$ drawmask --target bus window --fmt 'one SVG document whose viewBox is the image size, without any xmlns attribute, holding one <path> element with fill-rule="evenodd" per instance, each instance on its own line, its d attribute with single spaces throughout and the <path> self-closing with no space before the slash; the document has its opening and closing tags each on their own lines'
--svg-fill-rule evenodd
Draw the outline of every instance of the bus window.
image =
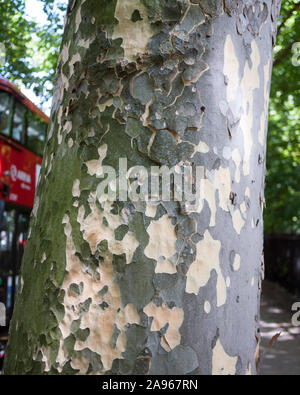
<svg viewBox="0 0 300 395">
<path fill-rule="evenodd" d="M 15 104 L 14 115 L 13 120 L 12 137 L 16 140 L 22 143 L 24 143 L 24 136 L 23 138 L 24 132 L 24 126 L 25 108 L 22 104 L 16 101 Z"/>
<path fill-rule="evenodd" d="M 31 150 L 37 154 L 42 156 L 45 141 L 46 127 L 46 123 L 39 119 L 36 115 L 31 112 L 27 112 L 27 147 Z"/>
<path fill-rule="evenodd" d="M 0 92 L 0 132 L 6 135 L 7 136 L 9 136 L 10 130 L 10 119 L 12 98 L 8 93 L 1 91 Z"/>
</svg>

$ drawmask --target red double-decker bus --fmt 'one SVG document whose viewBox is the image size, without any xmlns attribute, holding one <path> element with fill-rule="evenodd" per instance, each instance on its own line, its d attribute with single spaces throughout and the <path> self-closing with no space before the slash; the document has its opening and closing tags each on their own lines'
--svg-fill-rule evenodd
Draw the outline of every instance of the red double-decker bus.
<svg viewBox="0 0 300 395">
<path fill-rule="evenodd" d="M 15 292 L 17 288 L 19 270 L 27 233 L 30 212 L 33 206 L 34 196 L 40 170 L 47 129 L 49 118 L 40 110 L 13 85 L 7 80 L 0 78 L 0 301 L 6 305 L 7 324 L 12 314 Z"/>
</svg>

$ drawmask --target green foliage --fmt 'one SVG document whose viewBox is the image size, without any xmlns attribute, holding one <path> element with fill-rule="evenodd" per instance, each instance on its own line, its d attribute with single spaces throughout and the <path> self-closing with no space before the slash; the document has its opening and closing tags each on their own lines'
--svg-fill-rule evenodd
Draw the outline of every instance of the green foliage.
<svg viewBox="0 0 300 395">
<path fill-rule="evenodd" d="M 37 71 L 34 76 L 35 80 L 34 85 L 34 90 L 36 95 L 45 98 L 45 100 L 49 99 L 52 95 L 53 87 L 57 61 L 58 59 L 63 30 L 63 17 L 65 14 L 67 6 L 67 0 L 63 0 L 59 3 L 54 0 L 41 0 L 44 4 L 44 11 L 47 15 L 48 19 L 48 23 L 45 25 L 40 27 L 35 31 L 38 39 L 35 45 L 39 55 L 39 62 L 37 66 Z"/>
<path fill-rule="evenodd" d="M 26 85 L 29 85 L 31 81 L 32 66 L 30 64 L 29 60 L 31 53 L 29 44 L 30 40 L 30 35 L 36 25 L 32 22 L 27 21 L 24 17 L 24 9 L 25 5 L 24 0 L 12 0 L 10 1 L 0 0 L 0 42 L 5 46 L 6 54 L 6 64 L 1 70 L 1 75 L 12 80 L 18 79 L 22 79 Z"/>
<path fill-rule="evenodd" d="M 277 42 L 274 59 L 274 64 L 271 91 L 267 160 L 266 196 L 267 207 L 265 211 L 265 229 L 267 233 L 300 233 L 300 107 L 300 81 L 299 77 L 300 71 L 300 61 L 298 68 L 293 63 L 293 46 L 295 42 L 300 42 L 300 3 L 293 0 L 283 0 Z"/>
<path fill-rule="evenodd" d="M 0 75 L 19 85 L 20 81 L 27 88 L 32 89 L 37 96 L 40 96 L 42 103 L 48 100 L 52 95 L 54 76 L 62 35 L 63 27 L 63 23 L 62 19 L 67 6 L 67 0 L 63 0 L 60 2 L 53 0 L 40 0 L 43 4 L 44 10 L 47 16 L 48 21 L 46 25 L 40 25 L 38 21 L 30 20 L 25 14 L 25 6 L 26 0 L 0 0 L 0 43 L 4 45 L 6 54 L 5 64 L 1 68 L 1 73 Z"/>
</svg>

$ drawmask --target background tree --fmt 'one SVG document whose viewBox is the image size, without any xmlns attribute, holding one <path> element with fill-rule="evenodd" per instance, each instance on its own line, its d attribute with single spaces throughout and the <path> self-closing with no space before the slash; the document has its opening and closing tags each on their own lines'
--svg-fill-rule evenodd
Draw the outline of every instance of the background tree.
<svg viewBox="0 0 300 395">
<path fill-rule="evenodd" d="M 6 78 L 18 85 L 22 85 L 33 90 L 40 98 L 41 105 L 52 97 L 53 84 L 63 29 L 63 16 L 67 5 L 67 1 L 60 2 L 56 0 L 40 0 L 44 5 L 44 10 L 49 21 L 44 25 L 25 15 L 25 0 L 0 0 L 0 43 L 5 47 L 5 61 L 0 70 L 1 76 Z"/>
<path fill-rule="evenodd" d="M 282 4 L 281 16 L 278 23 L 279 27 L 277 45 L 275 49 L 275 56 L 272 80 L 270 107 L 270 120 L 269 124 L 266 189 L 265 229 L 267 233 L 300 233 L 300 208 L 299 204 L 300 192 L 300 75 L 300 58 L 297 54 L 295 44 L 300 42 L 300 2 L 284 0 Z M 298 54 L 300 48 L 299 43 Z"/>
<path fill-rule="evenodd" d="M 30 34 L 34 27 L 34 23 L 27 21 L 24 17 L 24 1 L 20 0 L 9 1 L 0 0 L 0 40 L 1 44 L 5 46 L 6 57 L 6 61 L 1 70 L 2 76 L 7 76 L 11 79 L 17 78 L 25 80 L 25 85 L 28 81 L 27 79 L 32 70 L 26 59 L 30 51 L 28 45 L 30 41 Z"/>
<path fill-rule="evenodd" d="M 243 374 L 256 372 L 255 361 L 258 339 L 258 315 L 261 279 L 261 256 L 263 244 L 262 216 L 266 128 L 273 45 L 276 37 L 276 26 L 280 5 L 279 1 L 250 1 L 127 0 L 76 0 L 69 3 L 65 30 L 60 55 L 48 139 L 25 251 L 17 300 L 11 325 L 5 373 L 31 373 L 206 374 Z M 207 177 L 203 182 L 204 195 L 194 206 L 174 201 L 140 202 L 116 200 L 109 203 L 95 194 L 105 164 L 118 170 L 119 158 L 127 158 L 129 166 L 182 166 L 188 164 L 205 166 Z"/>
</svg>

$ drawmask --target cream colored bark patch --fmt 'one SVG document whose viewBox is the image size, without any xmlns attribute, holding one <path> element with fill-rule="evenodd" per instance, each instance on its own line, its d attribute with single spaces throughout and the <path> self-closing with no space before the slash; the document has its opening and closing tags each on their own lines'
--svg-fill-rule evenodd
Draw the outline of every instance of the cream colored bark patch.
<svg viewBox="0 0 300 395">
<path fill-rule="evenodd" d="M 114 26 L 113 39 L 122 38 L 123 41 L 121 45 L 124 50 L 124 56 L 130 61 L 134 61 L 137 54 L 145 54 L 146 50 L 146 47 L 153 34 L 145 8 L 139 0 L 118 0 L 115 12 L 115 18 L 120 22 Z M 137 9 L 142 19 L 135 22 L 131 20 L 133 12 Z"/>
<path fill-rule="evenodd" d="M 205 301 L 204 306 L 204 310 L 206 314 L 209 314 L 211 311 L 211 305 L 209 301 Z"/>
<path fill-rule="evenodd" d="M 80 197 L 80 180 L 78 179 L 76 179 L 73 184 L 72 191 L 72 196 L 75 197 Z"/>
<path fill-rule="evenodd" d="M 72 121 L 67 121 L 64 123 L 63 130 L 64 128 L 64 132 L 66 132 L 66 134 L 70 133 L 72 129 Z"/>
<path fill-rule="evenodd" d="M 47 258 L 45 251 L 42 256 L 42 258 L 41 263 L 45 262 Z"/>
<path fill-rule="evenodd" d="M 57 123 L 59 126 L 57 136 L 59 146 L 62 142 L 63 138 L 62 131 L 63 133 L 63 128 L 61 122 L 62 124 L 62 114 L 63 108 L 61 105 L 58 110 L 57 117 Z"/>
<path fill-rule="evenodd" d="M 110 309 L 105 309 L 104 313 L 99 315 L 99 306 L 95 304 L 91 306 L 89 313 L 84 315 L 82 319 L 81 326 L 82 329 L 89 328 L 91 333 L 86 342 L 77 341 L 74 348 L 78 351 L 86 348 L 87 347 L 101 355 L 101 359 L 104 366 L 105 371 L 111 368 L 113 360 L 117 358 L 123 359 L 122 354 L 126 349 L 127 338 L 125 333 L 129 324 L 140 324 L 140 318 L 133 305 L 128 305 L 124 308 L 118 309 L 117 306 L 121 307 L 119 296 L 119 291 L 117 295 L 113 295 L 111 299 L 112 304 Z M 110 343 L 114 329 L 115 325 L 120 332 L 117 338 L 115 348 Z M 108 298 L 106 303 L 109 303 Z"/>
<path fill-rule="evenodd" d="M 239 209 L 235 209 L 232 215 L 233 226 L 237 233 L 240 234 L 242 229 L 244 226 L 246 222 L 243 218 Z"/>
<path fill-rule="evenodd" d="M 196 207 L 192 206 L 187 208 L 191 211 L 193 210 L 199 213 L 201 212 L 204 206 L 204 200 L 206 200 L 209 206 L 211 214 L 210 221 L 210 227 L 214 227 L 216 224 L 216 212 L 217 210 L 216 193 L 218 193 L 219 202 L 219 206 L 225 211 L 229 211 L 230 200 L 229 200 L 231 189 L 231 176 L 229 168 L 224 168 L 220 167 L 219 169 L 212 172 L 209 178 L 204 178 L 200 180 L 200 195 Z"/>
<path fill-rule="evenodd" d="M 105 111 L 107 107 L 109 107 L 113 105 L 113 99 L 110 99 L 105 102 L 97 105 L 98 108 L 101 113 Z M 100 95 L 99 93 L 99 98 L 102 97 L 101 93 Z M 114 95 L 117 96 L 117 95 L 118 94 Z"/>
<path fill-rule="evenodd" d="M 82 358 L 78 358 L 72 359 L 71 363 L 71 367 L 75 370 L 79 370 L 81 374 L 83 374 L 87 372 L 89 367 L 90 362 L 89 362 L 88 358 L 84 357 L 80 357 Z"/>
<path fill-rule="evenodd" d="M 157 207 L 158 206 L 154 205 L 147 204 L 146 210 L 145 213 L 146 216 L 153 218 L 156 216 L 157 211 Z"/>
<path fill-rule="evenodd" d="M 174 226 L 171 222 L 171 218 L 166 214 L 156 221 L 152 221 L 147 230 L 148 235 L 149 233 L 149 242 L 144 252 L 147 257 L 156 260 L 157 264 L 156 269 L 156 273 L 166 273 L 171 274 L 176 273 L 176 268 L 172 263 L 171 259 L 177 251 L 176 248 L 176 243 L 177 237 Z"/>
<path fill-rule="evenodd" d="M 238 359 L 238 357 L 232 357 L 227 354 L 224 349 L 219 339 L 218 340 L 213 350 L 212 363 L 212 375 L 235 375 L 236 373 L 236 366 Z"/>
<path fill-rule="evenodd" d="M 217 209 L 216 204 L 216 191 L 215 187 L 211 181 L 207 179 L 202 179 L 201 182 L 200 193 L 203 191 L 202 199 L 200 201 L 200 206 L 198 210 L 199 214 L 201 212 L 204 206 L 204 199 L 206 200 L 209 206 L 210 212 L 210 227 L 214 227 L 216 224 L 216 213 Z"/>
<path fill-rule="evenodd" d="M 166 303 L 163 303 L 163 305 L 158 307 L 152 302 L 146 306 L 143 310 L 148 317 L 153 317 L 152 324 L 150 330 L 153 331 L 158 331 L 163 328 L 168 324 L 167 330 L 164 336 L 162 336 L 161 345 L 166 351 L 170 351 L 180 344 L 181 336 L 179 330 L 183 322 L 184 313 L 182 308 L 174 307 L 169 309 Z"/>
<path fill-rule="evenodd" d="M 50 357 L 51 348 L 43 346 L 40 350 L 42 354 L 42 360 L 45 364 L 44 372 L 49 372 L 51 368 Z M 36 358 L 36 356 L 34 356 L 34 361 Z"/>
<path fill-rule="evenodd" d="M 88 161 L 85 163 L 88 169 L 88 174 L 93 175 L 91 176 L 96 175 L 97 177 L 101 177 L 103 174 L 103 172 L 102 163 L 105 158 L 107 154 L 107 146 L 105 143 L 98 148 L 99 159 L 92 160 Z"/>
<path fill-rule="evenodd" d="M 239 254 L 236 254 L 234 260 L 233 265 L 233 269 L 234 271 L 238 271 L 240 268 L 241 262 L 241 258 Z"/>
<path fill-rule="evenodd" d="M 198 152 L 200 153 L 204 153 L 204 154 L 209 152 L 210 150 L 209 146 L 204 142 L 202 141 L 200 141 L 198 145 L 195 147 L 195 151 L 194 153 Z"/>
<path fill-rule="evenodd" d="M 229 206 L 230 202 L 229 200 L 231 189 L 231 177 L 229 168 L 223 168 L 221 167 L 215 172 L 214 185 L 216 189 L 219 193 L 219 204 L 221 208 L 225 211 L 229 211 Z"/>
<path fill-rule="evenodd" d="M 176 265 L 175 265 L 171 262 L 168 260 L 161 260 L 163 261 L 158 261 L 155 269 L 155 273 L 175 274 L 177 273 L 177 270 Z"/>
<path fill-rule="evenodd" d="M 245 191 L 245 196 L 249 198 L 250 200 L 251 195 L 251 191 L 249 187 L 247 187 Z"/>
<path fill-rule="evenodd" d="M 228 78 L 227 91 L 227 97 L 228 103 L 235 100 L 238 92 L 240 76 L 239 78 L 239 69 L 240 65 L 236 53 L 232 39 L 230 35 L 227 35 L 225 43 L 224 54 L 224 66 L 223 71 L 224 75 Z"/>
<path fill-rule="evenodd" d="M 240 209 L 243 217 L 246 218 L 247 216 L 247 206 L 245 202 L 243 202 L 242 204 L 241 202 Z"/>
<path fill-rule="evenodd" d="M 249 375 L 250 377 L 252 374 L 252 366 L 250 362 L 248 365 L 248 368 L 245 375 Z"/>
<path fill-rule="evenodd" d="M 111 206 L 107 203 L 102 211 L 96 206 L 95 202 L 91 202 L 90 205 L 91 212 L 86 218 L 84 206 L 81 206 L 78 211 L 78 215 L 77 220 L 80 225 L 80 229 L 83 233 L 83 238 L 89 243 L 92 253 L 95 253 L 97 249 L 97 245 L 103 241 L 106 240 L 108 244 L 108 248 L 111 253 L 118 255 L 125 254 L 127 263 L 131 263 L 133 255 L 139 244 L 133 233 L 129 230 L 121 241 L 115 239 L 115 234 L 114 232 L 119 226 L 124 224 L 124 222 L 121 215 L 111 213 Z"/>
<path fill-rule="evenodd" d="M 239 76 L 239 63 L 231 36 L 228 35 L 225 42 L 224 55 L 224 65 L 223 72 L 228 77 L 227 92 L 227 101 L 232 102 L 236 101 L 241 102 L 241 112 L 240 127 L 243 133 L 244 143 L 243 168 L 243 172 L 245 176 L 250 175 L 250 163 L 253 143 L 252 132 L 254 121 L 254 91 L 260 87 L 259 67 L 261 62 L 261 59 L 258 47 L 255 40 L 252 41 L 251 46 L 251 63 L 247 59 L 242 75 L 242 80 Z"/>
<path fill-rule="evenodd" d="M 78 30 L 81 22 L 82 21 L 81 14 L 81 7 L 79 7 L 76 13 L 75 20 L 75 32 L 76 34 Z"/>
<path fill-rule="evenodd" d="M 70 42 L 69 42 L 63 46 L 58 60 L 58 64 L 61 64 L 60 71 L 61 69 L 60 75 L 62 83 L 61 85 L 60 94 L 60 99 L 64 98 L 63 97 L 64 92 L 65 88 L 67 90 L 69 86 L 69 81 L 68 76 L 66 76 L 63 72 L 63 68 L 66 63 L 68 60 L 69 56 Z"/>
<path fill-rule="evenodd" d="M 81 318 L 80 329 L 84 329 L 89 328 L 90 333 L 85 341 L 77 340 L 74 347 L 75 351 L 83 350 L 87 348 L 101 356 L 101 360 L 103 364 L 103 373 L 110 369 L 114 359 L 122 359 L 122 354 L 126 349 L 126 329 L 129 324 L 138 324 L 140 320 L 139 316 L 134 306 L 130 304 L 123 306 L 121 300 L 120 291 L 118 286 L 114 280 L 114 274 L 112 262 L 112 254 L 108 253 L 98 269 L 98 276 L 94 277 L 84 271 L 84 266 L 75 254 L 76 252 L 72 237 L 72 230 L 68 215 L 65 215 L 63 221 L 65 225 L 65 233 L 67 241 L 66 248 L 66 274 L 62 287 L 65 292 L 64 300 L 65 316 L 59 325 L 62 335 L 59 350 L 56 361 L 59 365 L 60 372 L 67 359 L 67 353 L 64 346 L 63 340 L 67 338 L 71 333 L 71 325 L 73 321 Z M 77 358 L 72 361 L 72 366 L 80 371 L 81 374 L 86 374 L 88 366 L 87 362 L 85 358 Z M 110 341 L 114 332 L 116 326 L 119 332 L 116 343 L 113 347 Z M 81 290 L 80 294 L 73 293 L 70 289 L 71 284 L 76 284 Z M 89 298 L 91 301 L 88 311 L 82 311 L 82 304 L 88 300 Z M 107 292 L 102 295 L 98 293 L 106 286 Z M 105 310 L 100 306 L 105 301 Z M 47 356 L 44 352 L 44 359 L 47 360 Z"/>
<path fill-rule="evenodd" d="M 232 153 L 232 158 L 234 162 L 236 167 L 235 176 L 235 182 L 238 183 L 240 182 L 240 171 L 241 157 L 240 153 L 238 149 L 235 149 Z"/>
<path fill-rule="evenodd" d="M 242 111 L 243 113 L 240 122 L 240 126 L 243 132 L 244 140 L 244 155 L 243 172 L 245 176 L 250 175 L 250 163 L 252 147 L 253 146 L 252 131 L 254 120 L 254 91 L 260 87 L 259 68 L 261 60 L 259 50 L 255 40 L 253 40 L 251 46 L 252 52 L 251 57 L 252 67 L 247 60 L 245 68 L 243 78 L 241 83 L 243 100 L 242 103 Z"/>
<path fill-rule="evenodd" d="M 258 137 L 260 145 L 264 146 L 265 142 L 265 138 L 267 126 L 268 111 L 269 101 L 269 93 L 268 91 L 270 79 L 270 59 L 267 64 L 264 67 L 264 93 L 265 103 L 264 110 L 261 115 L 260 122 L 260 128 Z"/>
<path fill-rule="evenodd" d="M 201 287 L 204 287 L 208 283 L 213 269 L 217 272 L 217 306 L 219 307 L 225 304 L 227 295 L 226 294 L 226 283 L 221 271 L 219 257 L 221 246 L 221 242 L 213 239 L 208 230 L 204 233 L 204 239 L 200 241 L 197 245 L 196 259 L 191 265 L 187 273 L 186 292 L 191 293 L 198 294 Z"/>
</svg>

